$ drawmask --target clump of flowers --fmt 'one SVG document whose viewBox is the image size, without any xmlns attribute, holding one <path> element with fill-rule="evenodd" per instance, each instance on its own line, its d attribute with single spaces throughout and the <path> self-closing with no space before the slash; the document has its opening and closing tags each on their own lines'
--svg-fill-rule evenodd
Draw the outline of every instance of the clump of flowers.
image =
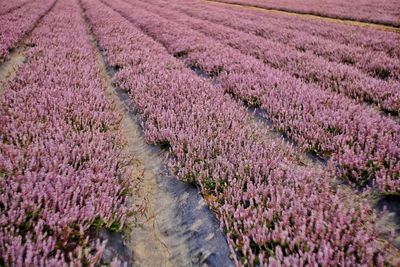
<svg viewBox="0 0 400 267">
<path fill-rule="evenodd" d="M 36 45 L 28 50 L 28 62 L 21 66 L 15 79 L 8 84 L 0 101 L 0 175 L 0 265 L 13 266 L 75 266 L 93 264 L 98 262 L 105 247 L 105 243 L 88 238 L 93 227 L 103 227 L 116 230 L 121 228 L 128 211 L 124 194 L 127 184 L 126 161 L 122 152 L 123 141 L 118 132 L 120 118 L 105 95 L 97 69 L 94 53 L 77 2 L 62 0 L 43 18 L 28 41 Z M 44 7 L 49 1 L 36 1 Z"/>
</svg>

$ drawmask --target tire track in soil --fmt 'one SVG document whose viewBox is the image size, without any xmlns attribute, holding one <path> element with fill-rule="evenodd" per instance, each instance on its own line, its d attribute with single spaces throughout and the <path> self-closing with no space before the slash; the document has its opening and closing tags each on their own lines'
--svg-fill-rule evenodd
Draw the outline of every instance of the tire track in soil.
<svg viewBox="0 0 400 267">
<path fill-rule="evenodd" d="M 347 19 L 332 18 L 330 17 L 319 15 L 315 15 L 308 13 L 303 13 L 299 12 L 291 11 L 275 8 L 259 7 L 251 5 L 242 4 L 236 3 L 228 3 L 223 1 L 215 0 L 200 0 L 200 1 L 208 4 L 212 4 L 229 7 L 233 7 L 250 10 L 254 10 L 265 13 L 274 13 L 284 15 L 292 16 L 296 16 L 302 18 L 313 20 L 318 20 L 326 22 L 362 27 L 377 30 L 393 32 L 400 33 L 400 28 L 398 27 L 390 26 L 382 24 L 366 22 L 359 21 Z"/>
<path fill-rule="evenodd" d="M 126 152 L 133 157 L 131 178 L 133 183 L 140 185 L 130 200 L 132 206 L 145 206 L 143 215 L 138 214 L 133 218 L 128 218 L 128 227 L 125 231 L 121 241 L 114 242 L 114 247 L 107 247 L 105 254 L 112 254 L 120 259 L 130 255 L 130 265 L 135 266 L 172 266 L 233 266 L 226 238 L 219 228 L 219 223 L 207 206 L 196 187 L 180 181 L 170 175 L 164 162 L 168 154 L 156 146 L 148 145 L 145 141 L 140 124 L 140 118 L 130 103 L 129 95 L 121 89 L 113 86 L 112 77 L 116 70 L 108 68 L 99 48 L 83 8 L 82 13 L 88 28 L 88 32 L 96 54 L 96 58 L 106 92 L 115 105 L 117 110 L 123 117 L 121 123 L 122 133 L 127 143 Z"/>
<path fill-rule="evenodd" d="M 24 36 L 18 43 L 15 47 L 11 49 L 11 52 L 1 64 L 0 62 L 0 95 L 2 95 L 5 88 L 8 82 L 14 79 L 20 66 L 25 63 L 27 59 L 26 55 L 28 50 L 30 46 L 34 46 L 34 44 L 26 44 L 30 37 L 32 33 L 42 20 L 54 7 L 58 0 L 54 0 L 53 4 L 44 12 L 44 14 L 39 17 L 30 30 L 26 32 Z M 31 1 L 29 1 L 24 3 L 21 7 Z"/>
</svg>

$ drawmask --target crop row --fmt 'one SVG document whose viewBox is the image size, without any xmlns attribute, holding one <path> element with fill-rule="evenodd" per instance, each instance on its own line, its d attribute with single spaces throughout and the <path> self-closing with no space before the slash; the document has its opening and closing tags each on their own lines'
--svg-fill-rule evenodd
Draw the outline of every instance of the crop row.
<svg viewBox="0 0 400 267">
<path fill-rule="evenodd" d="M 221 43 L 234 48 L 245 54 L 252 56 L 273 67 L 301 79 L 305 82 L 313 84 L 321 88 L 337 92 L 362 101 L 377 103 L 383 109 L 397 114 L 400 110 L 400 81 L 384 81 L 372 78 L 364 74 L 354 67 L 327 61 L 310 53 L 299 51 L 283 44 L 270 41 L 266 39 L 209 22 L 197 19 L 178 12 L 151 5 L 142 5 L 150 11 L 155 11 L 163 17 L 181 23 L 214 39 Z"/>
<path fill-rule="evenodd" d="M 321 25 L 314 25 L 302 19 L 291 19 L 286 16 L 266 15 L 259 13 L 253 16 L 251 12 L 240 11 L 236 9 L 223 8 L 198 2 L 186 2 L 183 5 L 181 1 L 168 2 L 168 8 L 173 8 L 183 12 L 191 16 L 210 21 L 235 29 L 256 35 L 272 41 L 286 45 L 301 51 L 309 51 L 330 61 L 353 66 L 374 77 L 386 79 L 389 78 L 400 80 L 400 52 L 397 56 L 393 56 L 381 49 L 376 50 L 362 46 L 358 43 L 353 45 L 351 42 L 344 44 L 340 43 L 336 39 L 323 37 L 316 34 Z M 396 41 L 391 40 L 392 33 L 368 30 L 361 29 L 369 38 L 374 37 L 374 41 L 394 44 L 400 41 L 399 37 Z M 355 31 L 359 31 L 360 27 L 348 27 L 346 38 Z M 339 30 L 331 23 L 330 31 L 339 33 Z M 311 32 L 301 31 L 308 26 L 315 30 Z M 285 24 L 299 27 L 294 29 L 284 27 Z M 155 1 L 160 6 L 166 6 L 160 1 Z M 295 20 L 290 24 L 290 20 Z"/>
<path fill-rule="evenodd" d="M 266 115 L 276 129 L 283 132 L 305 149 L 316 153 L 324 157 L 332 156 L 330 167 L 335 170 L 339 176 L 362 185 L 374 182 L 381 191 L 396 193 L 400 190 L 400 181 L 399 177 L 400 167 L 400 125 L 393 120 L 382 116 L 376 112 L 355 103 L 345 97 L 325 91 L 303 83 L 280 71 L 270 68 L 253 58 L 242 54 L 236 50 L 222 45 L 198 32 L 192 30 L 185 25 L 166 20 L 140 7 L 141 3 L 136 3 L 134 6 L 121 1 L 108 2 L 113 7 L 132 22 L 165 46 L 171 54 L 183 57 L 187 64 L 198 67 L 212 75 L 223 90 L 231 93 L 253 105 L 260 106 L 266 111 Z"/>
<path fill-rule="evenodd" d="M 16 0 L 14 1 L 1 1 L 0 4 L 0 15 L 3 15 L 8 13 L 22 6 L 31 0 Z"/>
<path fill-rule="evenodd" d="M 259 22 L 256 29 L 262 34 L 265 28 L 265 34 L 268 34 L 269 25 L 282 29 L 289 30 L 291 34 L 299 33 L 329 40 L 333 40 L 338 43 L 355 47 L 360 47 L 374 51 L 383 52 L 392 57 L 400 58 L 400 48 L 397 44 L 400 40 L 399 34 L 392 32 L 378 31 L 363 27 L 350 27 L 352 26 L 336 23 L 330 23 L 318 20 L 302 19 L 295 16 L 283 16 L 279 14 L 271 13 L 265 14 L 255 10 L 249 10 L 241 8 L 230 8 L 208 3 L 200 6 L 206 10 L 213 10 L 213 14 L 216 10 L 233 15 L 240 20 L 245 19 L 249 19 L 255 22 Z"/>
<path fill-rule="evenodd" d="M 0 25 L 2 25 L 0 28 L 0 63 L 2 63 L 7 57 L 11 49 L 15 47 L 29 31 L 31 31 L 34 26 L 39 19 L 45 14 L 49 11 L 54 4 L 56 0 L 45 0 L 41 1 L 33 1 L 10 13 L 0 16 Z"/>
<path fill-rule="evenodd" d="M 89 233 L 96 227 L 120 228 L 126 214 L 124 191 L 127 177 L 124 155 L 121 150 L 123 142 L 118 132 L 120 117 L 112 108 L 112 104 L 106 98 L 96 66 L 95 57 L 78 4 L 74 1 L 59 0 L 50 13 L 46 15 L 33 32 L 29 40 L 34 46 L 28 50 L 28 62 L 21 66 L 15 79 L 9 82 L 0 101 L 0 174 L 0 265 L 9 266 L 76 266 L 92 264 L 98 261 L 105 244 L 89 239 Z M 49 1 L 36 1 L 46 6 Z"/>
<path fill-rule="evenodd" d="M 383 24 L 399 27 L 400 25 L 400 20 L 398 14 L 400 6 L 396 0 L 385 0 L 381 1 L 375 0 L 361 0 L 356 1 L 336 0 L 308 0 L 300 2 L 293 0 L 285 0 L 277 2 L 272 0 L 215 0 L 221 2 L 247 5 L 264 8 L 272 8 L 285 11 L 302 13 L 333 18 L 346 19 Z"/>
<path fill-rule="evenodd" d="M 341 191 L 330 188 L 328 179 L 304 167 L 298 167 L 294 162 L 294 152 L 277 141 L 264 138 L 264 132 L 251 122 L 244 108 L 229 97 L 223 91 L 198 77 L 181 62 L 170 55 L 166 49 L 138 29 L 118 13 L 96 0 L 82 0 L 84 9 L 95 36 L 110 66 L 117 67 L 117 72 L 114 77 L 115 84 L 129 92 L 133 105 L 142 116 L 145 135 L 148 142 L 169 145 L 172 157 L 169 166 L 180 179 L 199 182 L 204 194 L 213 194 L 214 200 L 209 202 L 215 209 L 228 238 L 229 245 L 237 265 L 245 264 L 251 266 L 282 264 L 295 266 L 314 265 L 334 266 L 341 264 L 382 265 L 383 255 L 376 249 L 368 209 L 353 202 L 358 208 L 350 208 Z M 143 14 L 143 10 L 128 7 L 119 2 L 113 2 L 116 9 L 123 9 L 135 16 L 137 12 Z"/>
</svg>

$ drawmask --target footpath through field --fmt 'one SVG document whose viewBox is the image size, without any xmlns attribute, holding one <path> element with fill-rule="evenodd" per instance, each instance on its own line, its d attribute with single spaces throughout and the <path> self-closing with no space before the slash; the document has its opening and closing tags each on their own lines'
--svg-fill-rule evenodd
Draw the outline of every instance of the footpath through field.
<svg viewBox="0 0 400 267">
<path fill-rule="evenodd" d="M 115 105 L 122 117 L 121 124 L 122 133 L 126 142 L 126 154 L 132 156 L 131 168 L 131 180 L 138 188 L 132 188 L 134 192 L 130 201 L 132 206 L 141 207 L 142 212 L 128 219 L 128 225 L 124 232 L 124 241 L 129 251 L 130 258 L 128 264 L 135 266 L 166 266 L 187 266 L 200 265 L 228 267 L 233 266 L 233 262 L 229 257 L 229 249 L 224 234 L 219 228 L 219 223 L 194 185 L 180 181 L 170 173 L 165 162 L 167 155 L 166 151 L 157 146 L 147 144 L 141 123 L 141 118 L 132 102 L 128 93 L 114 84 L 116 75 L 118 71 L 112 67 L 101 49 L 101 40 L 105 39 L 95 34 L 94 14 L 101 14 L 96 12 L 97 7 L 86 4 L 82 11 L 96 56 L 97 64 L 100 69 L 103 85 L 106 89 L 107 94 Z M 122 258 L 124 247 L 111 245 L 108 249 L 116 251 L 117 257 Z M 79 1 L 81 8 L 83 2 Z M 100 15 L 97 19 L 103 18 Z"/>
</svg>

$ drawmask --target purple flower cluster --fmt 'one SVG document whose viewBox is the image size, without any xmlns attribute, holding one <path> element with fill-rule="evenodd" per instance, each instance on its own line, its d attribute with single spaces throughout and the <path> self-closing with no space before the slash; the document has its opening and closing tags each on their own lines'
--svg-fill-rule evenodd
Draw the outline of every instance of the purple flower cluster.
<svg viewBox="0 0 400 267">
<path fill-rule="evenodd" d="M 305 82 L 314 84 L 324 89 L 335 91 L 360 100 L 377 103 L 382 109 L 399 114 L 400 108 L 400 81 L 392 81 L 388 82 L 373 78 L 363 73 L 356 68 L 333 62 L 329 62 L 311 53 L 299 51 L 295 49 L 280 43 L 270 41 L 263 38 L 201 20 L 173 11 L 158 7 L 145 5 L 150 11 L 154 11 L 158 14 L 170 20 L 176 21 L 196 30 L 226 45 L 237 49 L 244 54 L 252 56 L 260 60 L 274 68 L 278 69 L 295 77 L 301 78 Z"/>
<path fill-rule="evenodd" d="M 285 73 L 271 68 L 254 58 L 244 55 L 238 51 L 215 41 L 189 28 L 185 25 L 168 20 L 147 11 L 138 2 L 134 5 L 119 1 L 108 3 L 124 15 L 133 23 L 142 29 L 164 45 L 170 53 L 183 58 L 187 64 L 200 68 L 214 77 L 224 91 L 231 93 L 253 105 L 259 106 L 267 111 L 266 116 L 273 124 L 276 129 L 283 132 L 305 149 L 316 153 L 323 157 L 333 156 L 330 162 L 331 168 L 336 171 L 337 175 L 361 185 L 375 183 L 379 190 L 390 193 L 398 193 L 400 189 L 400 126 L 396 121 L 381 115 L 377 112 L 361 105 L 357 105 L 351 100 L 343 96 L 305 84 Z"/>
<path fill-rule="evenodd" d="M 76 1 L 59 0 L 52 10 L 43 19 L 35 29 L 28 41 L 34 46 L 28 50 L 27 63 L 23 64 L 18 71 L 15 79 L 9 82 L 0 101 L 0 265 L 11 266 L 76 266 L 93 264 L 98 260 L 106 244 L 93 241 L 88 237 L 94 223 L 99 227 L 121 227 L 128 210 L 126 206 L 124 192 L 127 180 L 126 160 L 121 149 L 123 142 L 118 130 L 120 117 L 113 109 L 113 105 L 106 97 L 98 70 L 92 44 L 87 34 L 87 29 Z M 36 1 L 44 6 L 48 5 L 49 1 Z"/>
<path fill-rule="evenodd" d="M 382 266 L 384 258 L 376 244 L 371 222 L 371 211 L 341 191 L 330 186 L 327 174 L 319 173 L 308 168 L 297 166 L 295 153 L 280 142 L 265 138 L 265 132 L 254 123 L 241 105 L 234 101 L 219 88 L 215 88 L 208 82 L 198 77 L 181 62 L 168 54 L 167 50 L 142 32 L 117 12 L 96 0 L 83 0 L 83 6 L 94 34 L 110 66 L 118 67 L 114 79 L 115 84 L 129 92 L 133 105 L 142 116 L 145 135 L 148 142 L 169 145 L 171 154 L 170 167 L 179 178 L 190 181 L 198 181 L 204 194 L 214 196 L 207 198 L 216 212 L 227 235 L 232 254 L 237 265 L 260 266 L 270 266 L 288 265 L 292 266 L 319 265 L 328 266 L 349 265 Z M 119 1 L 112 1 L 112 6 L 117 10 L 124 10 L 145 24 L 153 25 L 142 9 L 125 5 Z M 160 30 L 171 36 L 170 31 L 161 26 Z M 159 26 L 166 21 L 159 21 Z"/>
<path fill-rule="evenodd" d="M 263 13 L 246 10 L 240 10 L 227 8 L 206 4 L 202 2 L 184 2 L 175 0 L 174 2 L 156 1 L 159 7 L 167 5 L 169 8 L 173 8 L 183 12 L 191 16 L 210 21 L 238 30 L 256 35 L 263 38 L 292 47 L 300 51 L 307 51 L 331 61 L 357 67 L 357 68 L 374 77 L 389 79 L 400 79 L 400 47 L 395 45 L 400 42 L 400 37 L 398 34 L 355 27 L 347 26 L 339 26 L 329 23 L 328 30 L 323 34 L 331 36 L 325 36 L 317 32 L 327 27 L 327 23 L 313 21 L 274 14 L 268 14 L 266 17 Z M 364 44 L 350 42 L 353 37 L 361 32 L 364 38 L 369 38 L 368 42 Z M 343 35 L 346 39 L 341 43 L 337 36 L 332 36 L 332 32 L 339 36 Z M 376 46 L 368 47 L 371 43 L 376 43 Z M 388 45 L 388 49 L 381 49 Z M 397 49 L 397 55 L 394 53 Z"/>
<path fill-rule="evenodd" d="M 355 20 L 365 22 L 377 23 L 399 27 L 400 25 L 400 20 L 399 16 L 400 8 L 398 1 L 394 0 L 358 0 L 354 1 L 340 0 L 305 0 L 301 1 L 291 0 L 282 0 L 278 1 L 270 0 L 213 0 L 215 1 L 245 5 L 264 8 L 269 8 L 286 11 L 324 16 L 332 18 Z"/>
<path fill-rule="evenodd" d="M 31 0 L 16 0 L 14 1 L 1 1 L 0 4 L 0 15 L 3 15 L 12 11 L 16 9 L 17 9 L 25 4 Z"/>
<path fill-rule="evenodd" d="M 0 16 L 0 64 L 4 61 L 8 55 L 11 49 L 15 47 L 22 39 L 28 32 L 32 30 L 36 22 L 45 14 L 46 14 L 53 5 L 55 0 L 43 0 L 39 1 L 32 1 L 18 9 L 4 15 Z"/>
</svg>

